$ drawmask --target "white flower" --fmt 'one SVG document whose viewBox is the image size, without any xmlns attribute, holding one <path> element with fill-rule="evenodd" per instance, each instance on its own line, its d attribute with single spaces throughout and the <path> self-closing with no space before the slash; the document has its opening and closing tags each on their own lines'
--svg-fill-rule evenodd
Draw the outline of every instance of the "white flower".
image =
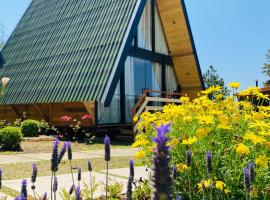
<svg viewBox="0 0 270 200">
<path fill-rule="evenodd" d="M 10 80 L 11 79 L 7 77 L 3 77 L 2 80 L 2 86 L 4 86 L 5 87 L 8 83 Z"/>
</svg>

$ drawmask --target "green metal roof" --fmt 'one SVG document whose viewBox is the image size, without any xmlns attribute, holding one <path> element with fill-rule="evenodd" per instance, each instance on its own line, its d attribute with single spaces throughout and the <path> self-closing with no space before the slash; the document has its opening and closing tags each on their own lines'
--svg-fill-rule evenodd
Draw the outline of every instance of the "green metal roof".
<svg viewBox="0 0 270 200">
<path fill-rule="evenodd" d="M 4 47 L 2 52 L 6 62 L 4 66 L 1 70 L 1 75 L 12 78 L 7 88 L 6 93 L 3 97 L 2 103 L 7 104 L 23 104 L 57 102 L 66 102 L 99 100 L 101 99 L 112 72 L 132 17 L 139 0 L 33 0 L 14 31 Z"/>
</svg>

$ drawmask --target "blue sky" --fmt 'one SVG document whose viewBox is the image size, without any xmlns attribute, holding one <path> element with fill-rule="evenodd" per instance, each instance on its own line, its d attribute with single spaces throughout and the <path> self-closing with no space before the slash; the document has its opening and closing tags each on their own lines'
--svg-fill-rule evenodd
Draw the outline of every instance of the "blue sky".
<svg viewBox="0 0 270 200">
<path fill-rule="evenodd" d="M 199 59 L 201 66 L 202 72 L 206 71 L 209 65 L 213 65 L 218 69 L 218 73 L 225 79 L 226 83 L 233 81 L 238 81 L 242 84 L 242 88 L 255 85 L 255 80 L 258 79 L 261 86 L 266 77 L 261 72 L 261 68 L 266 61 L 265 54 L 270 47 L 270 15 L 269 11 L 270 5 L 270 0 L 264 0 L 257 1 L 249 0 L 186 0 L 186 4 L 192 30 Z M 29 4 L 31 0 L 1 0 L 0 15 L 0 24 L 4 25 L 6 36 L 6 40 L 15 27 L 23 13 Z"/>
</svg>

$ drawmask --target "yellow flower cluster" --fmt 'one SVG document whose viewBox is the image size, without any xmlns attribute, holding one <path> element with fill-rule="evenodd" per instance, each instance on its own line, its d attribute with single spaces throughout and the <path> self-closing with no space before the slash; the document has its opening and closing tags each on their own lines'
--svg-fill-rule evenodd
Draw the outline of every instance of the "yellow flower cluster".
<svg viewBox="0 0 270 200">
<path fill-rule="evenodd" d="M 171 153 L 171 159 L 176 168 L 183 176 L 187 176 L 189 171 L 193 172 L 197 169 L 205 169 L 205 154 L 209 150 L 216 156 L 213 160 L 219 159 L 215 162 L 221 164 L 223 168 L 227 168 L 229 172 L 222 177 L 219 173 L 218 179 L 205 179 L 201 172 L 196 174 L 197 177 L 195 183 L 199 180 L 203 180 L 203 182 L 197 184 L 199 191 L 202 191 L 203 185 L 206 189 L 210 184 L 217 190 L 221 191 L 225 194 L 235 192 L 228 174 L 236 174 L 243 173 L 243 169 L 238 166 L 247 166 L 251 162 L 255 162 L 255 169 L 262 170 L 255 176 L 262 176 L 268 173 L 263 170 L 268 170 L 270 163 L 270 106 L 264 106 L 264 102 L 268 100 L 268 96 L 260 92 L 259 88 L 253 87 L 249 88 L 236 94 L 238 98 L 232 97 L 225 98 L 222 95 L 218 96 L 222 88 L 218 86 L 213 86 L 202 92 L 199 97 L 193 100 L 186 96 L 181 97 L 182 105 L 171 104 L 165 105 L 162 112 L 151 113 L 145 112 L 137 119 L 139 132 L 133 145 L 133 147 L 139 148 L 139 152 L 134 156 L 151 164 L 151 157 L 154 145 L 152 140 L 156 135 L 155 127 L 163 124 L 172 123 L 171 132 L 166 135 L 169 139 L 167 143 Z M 188 167 L 183 161 L 186 160 L 186 151 L 188 148 L 192 153 L 192 167 Z M 255 189 L 262 188 L 261 186 L 257 187 L 254 185 L 251 190 L 253 196 L 260 195 L 260 192 Z M 233 82 L 228 85 L 235 90 L 240 87 L 240 83 Z M 235 179 L 241 186 L 243 190 L 243 181 L 236 177 Z M 213 92 L 215 98 L 209 99 Z M 239 171 L 236 173 L 231 173 L 235 170 Z M 256 101 L 258 105 L 252 104 Z"/>
</svg>

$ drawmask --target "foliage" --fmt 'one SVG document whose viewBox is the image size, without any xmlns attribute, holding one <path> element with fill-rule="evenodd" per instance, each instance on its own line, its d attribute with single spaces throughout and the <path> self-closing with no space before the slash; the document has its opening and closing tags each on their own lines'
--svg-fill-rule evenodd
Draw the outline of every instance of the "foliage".
<svg viewBox="0 0 270 200">
<path fill-rule="evenodd" d="M 84 182 L 83 184 L 83 188 L 81 192 L 82 195 L 84 200 L 92 200 L 91 198 L 91 194 L 94 193 L 96 192 L 99 186 L 99 183 L 97 183 L 95 177 L 93 177 L 92 182 L 93 186 L 92 184 L 92 193 L 91 193 L 91 189 L 89 185 Z M 63 190 L 60 192 L 61 199 L 64 200 L 75 200 L 75 197 L 74 192 L 71 196 L 69 193 L 70 192 L 65 189 L 61 189 Z"/>
<path fill-rule="evenodd" d="M 261 106 L 262 103 L 270 98 L 260 92 L 258 88 L 249 88 L 238 94 L 246 101 L 237 102 L 231 97 L 224 99 L 218 98 L 210 100 L 208 95 L 212 93 L 218 94 L 221 88 L 216 86 L 204 91 L 200 97 L 191 101 L 186 97 L 181 97 L 182 105 L 168 105 L 164 106 L 163 112 L 150 113 L 146 112 L 141 115 L 138 125 L 139 133 L 133 146 L 139 148 L 139 152 L 135 156 L 144 162 L 149 168 L 152 165 L 151 160 L 155 146 L 153 139 L 156 135 L 155 127 L 164 124 L 171 123 L 171 131 L 167 135 L 170 139 L 167 145 L 170 146 L 171 167 L 176 167 L 178 175 L 174 182 L 174 196 L 181 194 L 184 199 L 209 199 L 210 195 L 214 199 L 245 199 L 246 195 L 259 199 L 270 199 L 270 177 L 269 163 L 270 153 L 270 107 Z M 247 191 L 244 185 L 244 176 L 243 169 L 255 163 L 255 178 L 251 183 L 251 189 Z M 258 105 L 254 106 L 249 100 L 258 99 Z M 251 167 L 248 171 L 251 175 Z"/>
<path fill-rule="evenodd" d="M 109 199 L 118 199 L 121 193 L 123 188 L 123 184 L 120 182 L 114 179 L 109 179 L 109 182 L 107 190 L 109 195 Z M 106 190 L 106 188 L 104 185 L 104 190 Z"/>
<path fill-rule="evenodd" d="M 35 120 L 30 120 L 30 119 L 28 120 L 24 120 L 21 124 L 21 128 L 22 134 L 26 137 L 34 137 L 39 135 L 39 122 Z"/>
<path fill-rule="evenodd" d="M 9 127 L 11 126 L 7 127 L 6 127 L 0 130 L 0 140 L 1 150 L 19 150 L 20 148 L 20 143 L 23 137 L 22 133 L 21 132 L 20 128 L 14 127 Z"/>
<path fill-rule="evenodd" d="M 143 181 L 139 181 L 134 184 L 136 185 L 132 195 L 132 199 L 135 200 L 149 200 L 151 197 L 152 189 L 150 183 L 150 181 L 149 180 L 145 180 Z"/>
<path fill-rule="evenodd" d="M 264 63 L 264 66 L 262 68 L 262 72 L 268 77 L 270 77 L 270 48 L 266 54 L 266 57 L 267 63 Z M 270 80 L 266 80 L 268 81 L 264 82 L 265 87 L 266 86 L 270 86 Z"/>
<path fill-rule="evenodd" d="M 226 97 L 230 94 L 230 91 L 225 85 L 224 79 L 220 77 L 217 73 L 217 69 L 214 68 L 214 66 L 210 66 L 208 70 L 203 74 L 203 78 L 205 85 L 206 89 L 217 85 L 221 87 L 222 89 L 219 93 Z"/>
<path fill-rule="evenodd" d="M 40 134 L 44 135 L 48 134 L 51 129 L 50 125 L 44 120 L 43 119 L 39 122 L 39 126 Z"/>
</svg>

